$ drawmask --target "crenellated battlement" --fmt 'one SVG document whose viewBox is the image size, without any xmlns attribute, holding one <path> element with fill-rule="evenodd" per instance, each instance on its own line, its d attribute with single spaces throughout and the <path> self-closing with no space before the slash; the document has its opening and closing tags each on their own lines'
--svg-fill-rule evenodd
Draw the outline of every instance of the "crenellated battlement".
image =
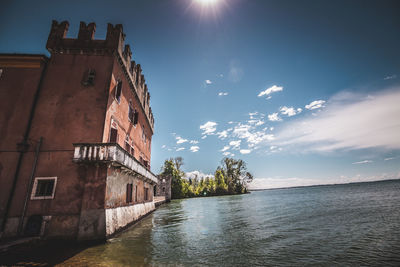
<svg viewBox="0 0 400 267">
<path fill-rule="evenodd" d="M 121 24 L 114 25 L 108 23 L 106 38 L 105 40 L 95 40 L 96 23 L 91 23 L 87 24 L 84 22 L 80 22 L 80 26 L 78 36 L 77 38 L 66 38 L 69 26 L 68 20 L 60 23 L 54 20 L 53 20 L 46 47 L 51 53 L 74 53 L 78 52 L 82 54 L 82 52 L 87 53 L 102 54 L 113 53 L 116 49 L 121 55 L 124 51 L 123 49 L 124 45 L 125 35 Z"/>
<path fill-rule="evenodd" d="M 81 40 L 93 40 L 96 28 L 96 24 L 94 23 L 89 23 L 87 26 L 85 22 L 80 22 L 80 27 L 78 35 L 78 39 Z"/>
<path fill-rule="evenodd" d="M 66 38 L 69 27 L 69 21 L 60 22 L 53 20 L 46 47 L 51 54 L 69 54 L 102 55 L 117 55 L 119 61 L 125 72 L 126 76 L 139 99 L 152 128 L 154 127 L 154 121 L 152 112 L 149 106 L 150 102 L 150 97 L 142 70 L 141 65 L 132 60 L 132 51 L 129 44 L 124 45 L 125 39 L 122 24 L 113 25 L 109 23 L 107 26 L 106 40 L 95 40 L 96 25 L 94 22 L 87 24 L 81 21 L 77 38 Z"/>
</svg>

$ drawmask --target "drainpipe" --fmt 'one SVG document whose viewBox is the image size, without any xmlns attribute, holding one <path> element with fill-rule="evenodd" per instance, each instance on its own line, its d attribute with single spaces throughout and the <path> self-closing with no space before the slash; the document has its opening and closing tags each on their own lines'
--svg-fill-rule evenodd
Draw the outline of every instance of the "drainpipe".
<svg viewBox="0 0 400 267">
<path fill-rule="evenodd" d="M 37 163 L 41 145 L 43 140 L 43 137 L 40 137 L 39 141 L 36 146 L 35 156 L 33 165 L 30 177 L 28 184 L 27 191 L 25 197 L 25 199 L 22 213 L 21 217 L 19 221 L 18 231 L 17 234 L 20 235 L 21 235 L 23 228 L 23 224 L 26 211 L 26 209 L 28 201 L 30 195 L 33 178 L 35 174 Z"/>
<path fill-rule="evenodd" d="M 15 191 L 20 170 L 24 155 L 25 152 L 27 152 L 29 145 L 27 141 L 29 136 L 34 115 L 43 81 L 45 74 L 47 70 L 47 59 L 45 57 L 43 70 L 41 74 L 37 89 L 36 90 L 30 112 L 27 127 L 24 134 L 23 141 L 17 145 L 19 152 L 20 152 L 15 172 L 12 185 L 6 206 L 5 212 L 2 221 L 0 233 L 0 238 L 4 232 L 10 209 L 12 201 Z"/>
</svg>

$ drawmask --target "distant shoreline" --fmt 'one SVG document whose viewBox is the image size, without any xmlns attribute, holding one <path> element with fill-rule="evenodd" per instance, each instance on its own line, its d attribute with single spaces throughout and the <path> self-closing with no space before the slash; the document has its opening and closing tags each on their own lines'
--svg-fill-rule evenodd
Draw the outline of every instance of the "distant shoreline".
<svg viewBox="0 0 400 267">
<path fill-rule="evenodd" d="M 275 190 L 290 189 L 300 188 L 309 187 L 321 187 L 328 186 L 347 185 L 351 184 L 370 183 L 386 182 L 391 181 L 399 181 L 400 179 L 400 178 L 395 179 L 380 180 L 374 181 L 363 181 L 357 182 L 341 183 L 329 184 L 311 185 L 300 186 L 286 187 L 269 188 L 261 189 L 249 189 L 247 190 L 251 192 L 256 191 Z"/>
</svg>

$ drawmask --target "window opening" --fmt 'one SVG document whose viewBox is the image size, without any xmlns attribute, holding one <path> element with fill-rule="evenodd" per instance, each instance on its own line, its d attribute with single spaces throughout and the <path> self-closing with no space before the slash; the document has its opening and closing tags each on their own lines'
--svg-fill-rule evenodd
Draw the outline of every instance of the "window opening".
<svg viewBox="0 0 400 267">
<path fill-rule="evenodd" d="M 122 90 L 122 81 L 118 81 L 116 86 L 115 93 L 115 99 L 116 99 L 119 104 L 120 102 L 120 101 Z"/>
<path fill-rule="evenodd" d="M 128 135 L 126 135 L 125 142 L 125 149 L 129 154 L 130 152 L 130 147 L 131 149 L 130 143 L 130 139 Z"/>
<path fill-rule="evenodd" d="M 57 177 L 37 177 L 36 179 L 35 177 L 33 188 L 32 187 L 31 199 L 53 199 L 54 197 L 55 189 L 56 185 Z"/>
<path fill-rule="evenodd" d="M 136 109 L 135 108 L 134 115 L 133 124 L 136 126 L 138 122 L 138 113 Z"/>
<path fill-rule="evenodd" d="M 113 143 L 117 143 L 118 137 L 118 131 L 117 129 L 112 127 L 110 130 L 110 141 L 108 142 Z"/>
<path fill-rule="evenodd" d="M 135 202 L 139 201 L 138 200 L 138 188 L 136 184 L 135 186 Z"/>
<path fill-rule="evenodd" d="M 126 191 L 126 203 L 132 203 L 132 196 L 133 184 L 127 184 Z"/>
<path fill-rule="evenodd" d="M 144 200 L 147 201 L 148 201 L 148 196 L 149 198 L 148 193 L 148 188 L 144 188 Z"/>
<path fill-rule="evenodd" d="M 133 123 L 134 121 L 134 116 L 135 118 L 134 113 L 134 112 L 131 100 L 129 102 L 129 107 L 128 116 L 129 120 Z"/>
<path fill-rule="evenodd" d="M 130 153 L 133 157 L 134 155 L 134 142 L 133 141 L 131 142 Z"/>
<path fill-rule="evenodd" d="M 84 86 L 89 86 L 94 85 L 94 81 L 95 79 L 96 73 L 94 69 L 88 69 L 84 76 L 83 83 Z"/>
</svg>

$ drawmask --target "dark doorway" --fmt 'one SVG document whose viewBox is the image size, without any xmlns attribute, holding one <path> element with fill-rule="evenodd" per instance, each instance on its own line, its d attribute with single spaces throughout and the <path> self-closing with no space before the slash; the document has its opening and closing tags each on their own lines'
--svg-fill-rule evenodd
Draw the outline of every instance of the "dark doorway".
<svg viewBox="0 0 400 267">
<path fill-rule="evenodd" d="M 156 190 L 157 186 L 155 184 L 153 190 L 154 190 L 153 193 L 154 193 L 153 196 L 156 196 L 157 188 Z"/>
<path fill-rule="evenodd" d="M 117 143 L 118 130 L 114 128 L 111 128 L 110 135 L 110 141 L 108 142 L 113 143 Z"/>
<path fill-rule="evenodd" d="M 43 217 L 40 215 L 33 215 L 29 217 L 25 228 L 25 235 L 28 236 L 37 236 L 41 233 L 40 232 L 43 220 Z"/>
</svg>

